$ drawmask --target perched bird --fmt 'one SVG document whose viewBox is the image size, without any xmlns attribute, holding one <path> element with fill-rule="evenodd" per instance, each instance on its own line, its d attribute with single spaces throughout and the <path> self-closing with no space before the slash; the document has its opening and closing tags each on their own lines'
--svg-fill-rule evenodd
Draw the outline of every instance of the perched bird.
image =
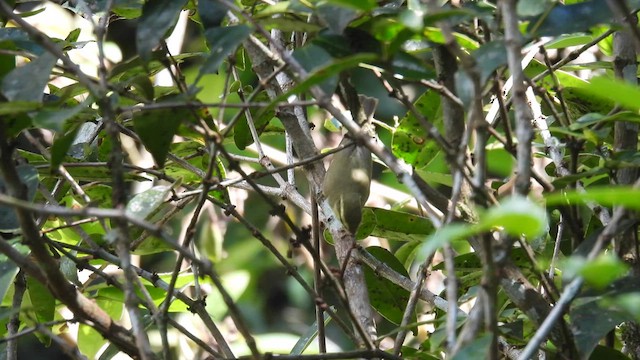
<svg viewBox="0 0 640 360">
<path fill-rule="evenodd" d="M 352 234 L 355 234 L 362 220 L 362 210 L 369 196 L 372 170 L 372 159 L 371 152 L 365 147 L 356 143 L 350 135 L 346 134 L 339 145 L 352 145 L 335 154 L 323 181 L 323 191 L 328 200 L 331 207 L 340 220 Z M 377 103 L 377 99 L 360 95 L 361 110 L 358 115 L 363 131 L 370 136 L 375 136 L 374 128 L 371 122 Z"/>
</svg>

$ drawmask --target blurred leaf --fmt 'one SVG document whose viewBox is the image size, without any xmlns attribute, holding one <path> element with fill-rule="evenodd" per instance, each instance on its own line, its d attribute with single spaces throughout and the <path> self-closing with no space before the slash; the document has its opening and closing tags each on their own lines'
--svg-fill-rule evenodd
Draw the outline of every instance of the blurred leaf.
<svg viewBox="0 0 640 360">
<path fill-rule="evenodd" d="M 455 223 L 451 223 L 436 230 L 436 232 L 427 238 L 417 250 L 417 254 L 414 263 L 422 263 L 440 248 L 449 243 L 456 240 L 463 239 L 476 233 L 478 231 L 468 224 Z"/>
<path fill-rule="evenodd" d="M 205 30 L 211 28 L 220 26 L 227 13 L 227 9 L 220 1 L 214 0 L 198 0 L 198 14 Z"/>
<path fill-rule="evenodd" d="M 221 276 L 221 280 L 224 287 L 234 301 L 238 299 L 245 291 L 250 282 L 250 273 L 244 270 L 239 270 L 222 275 Z M 218 290 L 213 290 L 207 297 L 206 305 L 205 306 L 208 313 L 216 320 L 222 320 L 228 309 L 223 300 L 221 295 Z M 292 348 L 290 347 L 286 351 Z"/>
<path fill-rule="evenodd" d="M 455 360 L 480 359 L 488 357 L 488 351 L 491 345 L 492 334 L 485 334 L 478 337 L 472 341 L 468 344 L 462 347 L 455 355 L 452 359 Z"/>
<path fill-rule="evenodd" d="M 30 62 L 13 70 L 2 79 L 0 89 L 6 98 L 11 101 L 20 101 L 42 103 L 43 91 L 50 77 L 52 69 L 58 59 L 53 55 L 47 52 Z"/>
<path fill-rule="evenodd" d="M 126 210 L 127 214 L 142 220 L 146 219 L 164 203 L 168 193 L 171 189 L 170 187 L 162 185 L 163 186 L 156 186 L 136 195 L 127 203 Z"/>
<path fill-rule="evenodd" d="M 482 85 L 496 69 L 507 64 L 507 55 L 505 45 L 503 41 L 491 41 L 483 45 L 472 53 L 473 58 L 475 59 L 480 72 L 480 81 Z"/>
<path fill-rule="evenodd" d="M 70 131 L 63 134 L 59 134 L 54 138 L 54 142 L 51 148 L 51 169 L 57 169 L 60 164 L 62 163 L 67 153 L 74 141 L 80 127 L 75 127 Z"/>
<path fill-rule="evenodd" d="M 244 150 L 246 147 L 254 142 L 248 123 L 248 121 L 253 121 L 254 126 L 259 136 L 263 133 L 269 123 L 275 115 L 275 109 L 268 112 L 263 112 L 256 108 L 252 108 L 248 110 L 251 115 L 251 119 L 247 118 L 246 110 L 243 111 L 241 116 L 234 128 L 234 141 L 236 145 L 240 150 Z M 254 99 L 255 102 L 269 101 L 269 97 L 266 91 L 261 91 Z"/>
<path fill-rule="evenodd" d="M 531 21 L 527 30 L 533 37 L 550 36 L 587 31 L 593 26 L 602 23 L 613 22 L 613 15 L 606 1 L 596 0 L 589 0 L 584 2 L 568 5 L 557 5 L 549 12 L 542 15 L 542 19 L 538 18 Z"/>
<path fill-rule="evenodd" d="M 142 14 L 138 21 L 136 36 L 136 44 L 138 53 L 142 59 L 146 61 L 150 60 L 152 51 L 160 42 L 165 36 L 168 30 L 176 23 L 179 14 L 187 1 L 185 0 L 147 0 L 142 7 Z"/>
<path fill-rule="evenodd" d="M 18 266 L 12 261 L 8 259 L 6 255 L 0 253 L 0 301 L 3 301 L 9 289 L 13 284 L 15 277 L 19 270 Z M 13 248 L 23 255 L 27 255 L 30 253 L 30 249 L 25 245 L 19 242 L 19 239 L 10 241 Z"/>
<path fill-rule="evenodd" d="M 617 103 L 626 108 L 636 111 L 640 110 L 640 104 L 637 100 L 640 96 L 640 89 L 636 86 L 626 83 L 623 81 L 610 78 L 603 76 L 593 78 L 585 86 L 578 90 L 583 90 L 586 94 L 590 94 L 594 96 L 602 102 L 601 98 L 607 100 L 609 104 Z M 593 112 L 597 112 L 606 113 L 612 106 L 604 111 L 590 106 L 589 109 Z"/>
<path fill-rule="evenodd" d="M 98 352 L 104 345 L 107 341 L 102 335 L 95 330 L 91 326 L 83 324 L 79 324 L 77 337 L 78 347 L 82 354 L 86 356 L 90 359 L 94 359 Z"/>
<path fill-rule="evenodd" d="M 627 314 L 614 308 L 603 308 L 598 301 L 593 300 L 571 307 L 569 314 L 571 319 L 570 326 L 574 336 L 576 346 L 582 358 L 587 358 L 603 337 L 621 323 L 630 320 Z"/>
<path fill-rule="evenodd" d="M 316 70 L 331 64 L 334 59 L 328 52 L 318 45 L 310 44 L 301 48 L 297 49 L 293 52 L 293 56 L 308 73 L 311 73 Z M 338 78 L 336 74 L 332 76 L 327 76 L 319 85 L 325 93 L 330 94 L 334 93 L 338 83 Z"/>
<path fill-rule="evenodd" d="M 307 331 L 302 335 L 289 354 L 290 355 L 300 355 L 312 344 L 313 340 L 317 337 L 318 333 L 318 324 L 315 320 L 312 325 L 310 325 Z M 325 327 L 330 323 L 331 317 L 325 312 L 323 315 L 323 320 Z M 336 308 L 333 308 L 334 313 Z"/>
<path fill-rule="evenodd" d="M 603 115 L 599 113 L 588 113 L 577 119 L 574 123 L 570 124 L 569 129 L 574 131 L 585 128 L 585 127 L 605 122 L 620 121 L 640 123 L 640 114 L 634 112 L 628 111 L 623 111 L 610 115 Z"/>
<path fill-rule="evenodd" d="M 517 15 L 521 17 L 526 17 L 539 15 L 543 13 L 548 5 L 550 4 L 550 0 L 528 0 L 526 1 L 518 1 L 516 9 Z"/>
<path fill-rule="evenodd" d="M 348 26 L 358 15 L 357 11 L 351 8 L 328 3 L 320 3 L 315 9 L 315 14 L 320 20 L 333 34 L 342 34 Z"/>
<path fill-rule="evenodd" d="M 545 44 L 545 49 L 559 49 L 583 45 L 588 43 L 593 40 L 594 36 L 593 35 L 577 34 L 568 34 L 559 36 Z"/>
<path fill-rule="evenodd" d="M 557 192 L 545 195 L 545 200 L 548 206 L 554 206 L 568 204 L 583 204 L 587 202 L 592 201 L 604 206 L 623 206 L 635 210 L 640 210 L 640 202 L 636 200 L 640 198 L 640 189 L 636 189 L 626 186 L 618 186 L 614 187 L 608 186 L 603 187 L 592 187 L 588 188 L 583 192 L 579 192 L 574 190 L 570 191 Z"/>
<path fill-rule="evenodd" d="M 497 206 L 490 208 L 485 214 L 481 215 L 477 227 L 486 231 L 496 227 L 501 228 L 512 236 L 524 236 L 530 239 L 535 237 L 540 236 L 548 230 L 548 222 L 545 209 L 529 200 L 528 198 L 514 196 L 503 201 Z"/>
<path fill-rule="evenodd" d="M 34 126 L 59 132 L 64 130 L 66 122 L 87 108 L 91 100 L 89 100 L 72 107 L 68 107 L 60 109 L 45 108 L 37 112 L 33 118 L 33 122 Z"/>
<path fill-rule="evenodd" d="M 267 30 L 276 29 L 285 32 L 299 32 L 314 33 L 319 31 L 323 28 L 318 25 L 305 20 L 307 19 L 285 18 L 280 17 L 278 18 L 265 18 L 259 21 L 258 23 Z"/>
<path fill-rule="evenodd" d="M 186 108 L 166 108 L 164 109 L 145 111 L 134 115 L 133 122 L 134 128 L 144 146 L 152 155 L 156 163 L 160 168 L 164 167 L 165 161 L 174 137 L 182 121 L 192 116 Z"/>
<path fill-rule="evenodd" d="M 597 289 L 603 289 L 614 281 L 627 273 L 629 267 L 617 257 L 609 253 L 603 253 L 593 260 L 584 264 L 579 273 L 584 279 L 586 283 Z"/>
<path fill-rule="evenodd" d="M 388 320 L 397 325 L 401 323 L 403 314 L 407 303 L 409 299 L 409 292 L 405 290 L 398 285 L 376 274 L 374 270 L 368 267 L 364 267 L 365 279 L 369 293 L 371 304 L 375 310 Z M 392 253 L 381 247 L 371 246 L 364 249 L 392 269 L 404 276 L 409 277 L 408 273 L 404 267 Z M 416 322 L 415 317 L 412 322 Z"/>
<path fill-rule="evenodd" d="M 596 345 L 595 349 L 590 354 L 589 360 L 631 360 L 631 359 L 618 350 L 605 345 Z"/>
<path fill-rule="evenodd" d="M 33 201 L 39 182 L 38 173 L 35 167 L 30 165 L 25 164 L 16 166 L 16 170 L 21 181 L 27 188 L 27 201 Z M 10 232 L 20 228 L 20 225 L 14 207 L 7 205 L 0 205 L 0 231 Z M 6 189 L 7 186 L 3 177 L 0 177 L 0 189 Z"/>
<path fill-rule="evenodd" d="M 394 154 L 409 164 L 417 168 L 423 168 L 429 164 L 440 150 L 440 146 L 427 135 L 426 131 L 421 125 L 417 118 L 410 111 L 405 116 L 400 122 L 398 127 L 393 135 L 391 148 Z M 434 91 L 427 91 L 417 99 L 414 103 L 416 110 L 438 129 L 442 129 L 442 118 L 440 97 L 438 93 Z"/>
<path fill-rule="evenodd" d="M 40 323 L 50 322 L 54 319 L 55 309 L 55 299 L 51 294 L 47 287 L 30 276 L 27 276 L 27 289 L 32 306 L 36 316 L 37 321 Z"/>
<path fill-rule="evenodd" d="M 199 72 L 197 79 L 200 79 L 204 74 L 217 73 L 222 62 L 229 56 L 236 51 L 237 47 L 251 34 L 251 28 L 245 25 L 231 26 L 207 29 L 204 34 L 209 48 L 208 57 L 202 65 Z"/>
</svg>

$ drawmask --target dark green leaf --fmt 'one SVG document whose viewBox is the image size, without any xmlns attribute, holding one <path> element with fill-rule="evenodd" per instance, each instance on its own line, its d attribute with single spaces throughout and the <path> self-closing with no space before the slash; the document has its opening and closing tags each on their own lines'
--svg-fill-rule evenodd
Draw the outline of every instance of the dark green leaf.
<svg viewBox="0 0 640 360">
<path fill-rule="evenodd" d="M 334 5 L 327 3 L 322 3 L 316 7 L 316 14 L 323 24 L 325 24 L 332 33 L 337 34 L 342 34 L 347 27 L 358 15 L 356 10 L 347 7 Z"/>
<path fill-rule="evenodd" d="M 591 0 L 569 5 L 556 5 L 550 12 L 543 14 L 541 18 L 532 20 L 527 30 L 535 37 L 559 35 L 586 31 L 593 26 L 601 23 L 612 22 L 614 17 L 609 6 L 606 1 L 596 0 Z"/>
<path fill-rule="evenodd" d="M 251 28 L 245 25 L 232 26 L 216 28 L 210 28 L 205 31 L 205 36 L 209 49 L 209 55 L 202 66 L 198 75 L 198 79 L 206 74 L 217 73 L 220 66 L 225 59 L 234 52 L 237 48 L 251 33 Z"/>
<path fill-rule="evenodd" d="M 452 359 L 455 360 L 480 359 L 487 358 L 489 349 L 491 345 L 492 334 L 486 334 L 477 338 L 459 350 Z"/>
<path fill-rule="evenodd" d="M 27 164 L 15 166 L 21 181 L 27 188 L 27 200 L 31 201 L 34 197 L 39 183 L 38 173 L 35 167 Z M 0 205 L 0 231 L 12 231 L 17 229 L 20 227 L 14 207 L 7 205 Z M 3 177 L 0 177 L 0 189 L 6 189 L 7 186 Z"/>
<path fill-rule="evenodd" d="M 503 41 L 493 41 L 482 45 L 482 46 L 473 52 L 472 55 L 476 62 L 480 70 L 480 82 L 483 84 L 496 69 L 506 64 L 507 62 L 507 54 L 505 45 Z"/>
<path fill-rule="evenodd" d="M 368 267 L 364 267 L 365 277 L 370 296 L 371 304 L 383 317 L 395 324 L 400 324 L 407 303 L 409 298 L 409 292 L 405 290 L 398 285 L 388 280 L 377 275 L 374 270 Z M 365 248 L 369 253 L 397 272 L 408 277 L 408 273 L 402 264 L 387 250 L 381 247 L 374 246 Z"/>
<path fill-rule="evenodd" d="M 149 0 L 144 5 L 142 9 L 142 14 L 138 22 L 136 37 L 137 50 L 140 57 L 146 61 L 150 59 L 151 52 L 160 42 L 165 36 L 167 32 L 176 22 L 179 14 L 187 0 Z"/>
<path fill-rule="evenodd" d="M 593 350 L 602 338 L 619 324 L 630 319 L 627 313 L 618 309 L 610 307 L 603 308 L 598 301 L 591 300 L 580 304 L 571 308 L 569 315 L 571 319 L 570 325 L 572 330 L 577 348 L 582 358 L 586 358 Z"/>
<path fill-rule="evenodd" d="M 18 266 L 12 261 L 8 259 L 6 255 L 0 253 L 0 301 L 2 301 L 7 293 L 9 289 L 13 284 L 15 277 L 19 270 Z M 16 250 L 23 255 L 27 255 L 30 253 L 30 249 L 25 245 L 21 244 L 19 241 L 13 240 L 12 243 L 12 247 Z"/>
<path fill-rule="evenodd" d="M 134 128 L 146 149 L 151 153 L 157 165 L 161 168 L 163 167 L 173 139 L 182 121 L 190 117 L 190 113 L 185 108 L 168 108 L 159 110 L 145 111 L 134 116 L 133 120 Z"/>
<path fill-rule="evenodd" d="M 260 109 L 252 108 L 249 111 L 251 115 L 249 119 L 247 116 L 246 111 L 243 111 L 243 115 L 234 128 L 234 142 L 239 149 L 244 150 L 246 147 L 254 142 L 249 126 L 248 121 L 252 121 L 259 137 L 264 132 L 267 126 L 274 116 L 275 114 L 275 109 L 268 112 L 261 112 Z M 266 91 L 262 91 L 255 97 L 253 101 L 258 102 L 264 101 L 269 102 L 269 97 Z"/>
<path fill-rule="evenodd" d="M 331 64 L 334 59 L 328 52 L 318 45 L 310 44 L 298 49 L 293 52 L 293 56 L 308 73 L 312 73 L 314 71 Z M 337 74 L 333 76 L 329 76 L 323 81 L 319 85 L 326 94 L 333 94 L 338 83 L 338 79 Z"/>
<path fill-rule="evenodd" d="M 20 67 L 15 69 L 5 76 L 0 86 L 0 89 L 6 98 L 11 101 L 42 102 L 43 95 L 43 91 L 48 81 L 53 67 L 57 61 L 56 57 L 47 52 L 36 59 Z"/>
<path fill-rule="evenodd" d="M 221 24 L 226 15 L 227 11 L 226 7 L 219 1 L 215 0 L 198 0 L 198 13 L 203 26 L 206 29 L 217 27 Z"/>
</svg>

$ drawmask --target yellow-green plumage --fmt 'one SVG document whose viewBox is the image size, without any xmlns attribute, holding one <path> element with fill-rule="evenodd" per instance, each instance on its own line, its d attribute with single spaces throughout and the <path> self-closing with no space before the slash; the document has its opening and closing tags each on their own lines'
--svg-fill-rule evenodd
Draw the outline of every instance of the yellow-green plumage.
<svg viewBox="0 0 640 360">
<path fill-rule="evenodd" d="M 347 148 L 335 155 L 327 171 L 323 184 L 323 190 L 328 200 L 330 205 L 340 220 L 352 234 L 355 234 L 357 229 L 360 224 L 362 216 L 362 210 L 369 196 L 370 188 L 372 165 L 372 160 L 370 151 L 366 147 L 356 145 Z M 345 137 L 339 145 L 346 145 L 352 143 L 351 138 Z"/>
<path fill-rule="evenodd" d="M 323 184 L 323 191 L 327 198 L 331 207 L 342 223 L 354 236 L 362 219 L 362 210 L 369 196 L 372 170 L 372 154 L 366 147 L 356 144 L 348 147 L 335 155 L 327 171 Z M 361 125 L 363 133 L 375 138 L 375 129 L 371 121 L 379 100 L 359 94 L 358 99 L 360 105 L 357 114 L 358 123 Z M 347 134 L 339 145 L 346 146 L 354 142 Z"/>
</svg>

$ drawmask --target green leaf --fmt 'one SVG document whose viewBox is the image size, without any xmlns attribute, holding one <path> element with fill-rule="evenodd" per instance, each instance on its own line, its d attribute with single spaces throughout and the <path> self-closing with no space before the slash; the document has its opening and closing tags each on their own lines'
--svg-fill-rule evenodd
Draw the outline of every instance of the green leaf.
<svg viewBox="0 0 640 360">
<path fill-rule="evenodd" d="M 348 26 L 358 15 L 357 11 L 353 9 L 344 6 L 340 6 L 328 3 L 320 3 L 315 9 L 314 14 L 320 19 L 323 24 L 326 24 L 331 33 L 338 34 L 342 34 Z"/>
<path fill-rule="evenodd" d="M 556 192 L 546 195 L 545 200 L 548 206 L 553 206 L 569 204 L 584 204 L 590 202 L 595 202 L 605 206 L 623 206 L 629 209 L 636 210 L 640 210 L 640 203 L 638 200 L 640 197 L 640 189 L 635 189 L 628 186 L 604 186 L 602 187 L 592 187 L 588 188 L 583 192 L 579 192 L 575 190 L 570 191 Z"/>
<path fill-rule="evenodd" d="M 640 123 L 640 114 L 634 112 L 628 111 L 623 111 L 610 115 L 603 115 L 599 113 L 588 113 L 584 115 L 577 119 L 574 123 L 570 124 L 569 129 L 574 131 L 582 129 L 586 127 L 600 123 L 606 122 L 623 121 L 627 122 Z"/>
<path fill-rule="evenodd" d="M 423 263 L 428 258 L 435 253 L 438 249 L 451 242 L 456 240 L 463 239 L 478 232 L 477 229 L 467 224 L 457 223 L 452 223 L 438 229 L 433 235 L 429 236 L 417 250 L 415 262 L 419 264 Z"/>
<path fill-rule="evenodd" d="M 570 325 L 574 336 L 576 347 L 581 355 L 580 358 L 587 358 L 603 337 L 621 323 L 630 320 L 628 314 L 613 307 L 603 307 L 600 301 L 593 300 L 581 303 L 578 297 L 578 305 L 571 308 L 569 315 L 571 319 Z"/>
<path fill-rule="evenodd" d="M 47 287 L 30 276 L 27 276 L 27 287 L 30 300 L 38 322 L 43 323 L 52 321 L 55 314 L 55 299 L 51 294 Z"/>
<path fill-rule="evenodd" d="M 579 273 L 584 279 L 586 283 L 597 289 L 603 289 L 617 279 L 621 277 L 628 272 L 629 266 L 623 262 L 617 257 L 609 253 L 603 253 L 593 260 L 584 264 Z"/>
<path fill-rule="evenodd" d="M 507 64 L 507 55 L 505 45 L 503 41 L 491 41 L 483 45 L 472 53 L 473 58 L 476 60 L 477 66 L 480 70 L 480 81 L 482 85 L 496 69 L 506 64 Z"/>
<path fill-rule="evenodd" d="M 83 324 L 79 324 L 78 331 L 78 347 L 82 354 L 90 358 L 95 358 L 98 352 L 103 346 L 106 342 L 106 339 L 91 326 Z"/>
<path fill-rule="evenodd" d="M 602 23 L 613 22 L 614 17 L 606 1 L 596 0 L 590 0 L 579 3 L 570 5 L 557 5 L 549 12 L 542 15 L 543 19 L 535 19 L 531 21 L 528 30 L 531 36 L 539 37 L 544 36 L 553 36 L 586 31 L 593 26 Z M 518 3 L 530 2 L 528 1 L 521 1 Z"/>
<path fill-rule="evenodd" d="M 43 96 L 43 90 L 48 82 L 53 67 L 57 61 L 57 57 L 46 52 L 34 60 L 21 67 L 15 69 L 5 76 L 0 85 L 0 90 L 9 101 L 20 101 L 41 103 Z"/>
<path fill-rule="evenodd" d="M 356 67 L 362 63 L 365 63 L 374 61 L 379 58 L 376 54 L 364 53 L 358 53 L 358 54 L 335 60 L 323 67 L 319 68 L 309 75 L 305 80 L 291 88 L 290 90 L 272 100 L 268 107 L 263 108 L 259 114 L 266 113 L 273 110 L 276 104 L 287 100 L 290 96 L 300 94 L 309 90 L 310 88 L 323 82 L 328 78 L 341 72 Z"/>
<path fill-rule="evenodd" d="M 234 52 L 237 48 L 251 33 L 252 29 L 246 25 L 231 26 L 207 29 L 204 34 L 209 48 L 209 55 L 200 69 L 197 79 L 194 83 L 196 83 L 204 74 L 217 73 L 220 66 L 225 59 Z"/>
<path fill-rule="evenodd" d="M 243 114 L 237 123 L 234 128 L 234 141 L 236 145 L 240 150 L 244 150 L 246 147 L 254 142 L 248 123 L 248 121 L 253 121 L 256 130 L 259 136 L 263 133 L 272 119 L 275 115 L 275 110 L 264 112 L 257 108 L 251 108 L 249 111 L 251 115 L 251 119 L 247 118 L 245 110 L 242 114 Z M 258 102 L 264 101 L 269 102 L 269 97 L 266 91 L 261 91 L 255 98 L 253 101 Z"/>
<path fill-rule="evenodd" d="M 21 101 L 12 101 L 10 102 L 0 102 L 0 115 L 10 115 L 20 113 L 26 113 L 37 110 L 43 107 L 41 102 Z"/>
<path fill-rule="evenodd" d="M 198 14 L 202 23 L 203 27 L 206 29 L 212 28 L 220 26 L 227 13 L 227 9 L 220 1 L 216 0 L 198 0 Z"/>
<path fill-rule="evenodd" d="M 365 208 L 362 221 L 356 237 L 358 239 L 364 238 L 368 236 L 373 236 L 385 238 L 389 240 L 405 241 L 420 240 L 424 239 L 425 235 L 430 234 L 433 230 L 433 225 L 428 219 L 408 213 L 378 208 Z"/>
<path fill-rule="evenodd" d="M 480 216 L 480 220 L 476 227 L 486 231 L 495 228 L 500 228 L 513 236 L 524 236 L 528 238 L 533 238 L 541 235 L 548 230 L 548 222 L 545 209 L 526 198 L 517 196 L 513 196 L 502 202 L 497 206 L 490 208 L 485 214 Z"/>
<path fill-rule="evenodd" d="M 138 114 L 134 115 L 133 122 L 134 128 L 140 139 L 145 147 L 152 155 L 159 168 L 163 167 L 174 136 L 183 120 L 190 118 L 191 114 L 185 108 L 168 108 L 157 110 L 145 111 Z"/>
<path fill-rule="evenodd" d="M 326 66 L 332 63 L 334 59 L 325 49 L 312 43 L 301 48 L 295 50 L 292 55 L 309 74 L 316 70 Z M 329 76 L 323 81 L 319 85 L 326 94 L 334 94 L 338 81 L 337 75 L 333 76 Z"/>
<path fill-rule="evenodd" d="M 467 345 L 466 345 L 459 350 L 452 359 L 455 360 L 480 359 L 487 358 L 488 352 L 491 342 L 492 334 L 485 334 L 478 337 Z"/>
<path fill-rule="evenodd" d="M 33 119 L 34 126 L 59 132 L 64 130 L 66 122 L 70 119 L 77 115 L 87 107 L 90 101 L 86 101 L 73 107 L 67 108 L 57 109 L 45 108 L 37 112 Z"/>
<path fill-rule="evenodd" d="M 318 324 L 316 320 L 314 322 L 300 338 L 291 351 L 289 355 L 301 355 L 311 344 L 318 334 Z M 323 315 L 323 320 L 325 327 L 331 322 L 331 318 L 326 311 Z M 331 309 L 335 311 L 335 307 Z"/>
<path fill-rule="evenodd" d="M 593 40 L 594 36 L 590 35 L 580 34 L 569 34 L 559 36 L 545 44 L 545 49 L 558 49 L 570 47 L 579 46 L 586 44 Z"/>
<path fill-rule="evenodd" d="M 38 185 L 39 184 L 38 173 L 35 167 L 30 165 L 25 164 L 16 166 L 16 170 L 21 181 L 27 188 L 27 200 L 32 201 L 35 196 Z M 7 205 L 0 205 L 0 231 L 10 232 L 20 228 L 20 225 L 14 207 Z M 6 184 L 4 178 L 0 175 L 0 189 L 6 189 Z"/>
<path fill-rule="evenodd" d="M 171 189 L 171 187 L 162 185 L 160 186 L 156 186 L 136 195 L 127 203 L 126 210 L 128 215 L 141 219 L 146 219 L 160 207 L 164 203 L 167 196 Z"/>
<path fill-rule="evenodd" d="M 9 289 L 13 284 L 15 277 L 19 270 L 18 266 L 12 261 L 8 259 L 6 255 L 0 253 L 0 301 L 3 301 Z M 27 255 L 30 253 L 30 249 L 25 245 L 21 244 L 18 239 L 11 241 L 13 248 L 23 255 Z"/>
<path fill-rule="evenodd" d="M 376 1 L 372 0 L 328 0 L 327 3 L 340 6 L 347 7 L 362 11 L 368 11 L 373 9 L 377 6 Z"/>
<path fill-rule="evenodd" d="M 602 99 L 606 99 L 611 102 L 616 103 L 631 110 L 637 111 L 640 110 L 640 104 L 637 100 L 640 96 L 640 90 L 637 86 L 629 84 L 623 81 L 610 78 L 604 76 L 600 76 L 591 79 L 589 83 L 582 88 L 586 93 L 594 95 Z M 591 108 L 592 111 L 605 113 L 608 111 L 601 111 Z"/>
<path fill-rule="evenodd" d="M 528 0 L 524 1 L 518 1 L 517 3 L 516 12 L 518 16 L 522 17 L 526 17 L 539 15 L 543 13 L 545 9 L 549 4 L 549 0 Z"/>
<path fill-rule="evenodd" d="M 229 293 L 229 294 L 234 301 L 238 299 L 246 290 L 250 280 L 250 274 L 246 271 L 241 271 L 239 270 L 221 275 L 221 279 L 224 287 Z M 227 308 L 222 298 L 222 296 L 217 290 L 213 290 L 207 297 L 206 305 L 205 306 L 208 313 L 216 320 L 221 320 L 227 312 Z"/>
<path fill-rule="evenodd" d="M 136 36 L 136 44 L 138 53 L 143 60 L 147 61 L 150 59 L 152 50 L 156 47 L 165 36 L 167 32 L 176 22 L 180 12 L 187 1 L 185 0 L 149 0 L 143 5 L 142 14 L 138 21 Z"/>
<path fill-rule="evenodd" d="M 76 127 L 61 136 L 56 136 L 53 144 L 51 150 L 51 169 L 57 169 L 64 159 L 67 153 L 74 141 L 80 127 Z"/>
<path fill-rule="evenodd" d="M 439 146 L 427 135 L 426 131 L 421 125 L 416 117 L 411 112 L 407 112 L 393 135 L 391 148 L 394 154 L 409 164 L 417 168 L 423 168 L 429 164 L 440 150 Z M 441 130 L 442 126 L 442 114 L 440 96 L 434 91 L 427 91 L 416 100 L 414 104 L 417 110 L 429 121 L 437 128 Z"/>
<path fill-rule="evenodd" d="M 409 292 L 405 290 L 398 285 L 388 280 L 377 275 L 375 271 L 368 267 L 364 267 L 365 279 L 373 308 L 388 320 L 395 324 L 400 324 L 407 303 L 409 299 Z M 405 268 L 395 256 L 387 250 L 381 247 L 372 246 L 365 248 L 369 253 L 384 263 L 392 269 L 404 276 L 409 277 Z M 413 322 L 417 321 L 414 318 Z"/>
</svg>

